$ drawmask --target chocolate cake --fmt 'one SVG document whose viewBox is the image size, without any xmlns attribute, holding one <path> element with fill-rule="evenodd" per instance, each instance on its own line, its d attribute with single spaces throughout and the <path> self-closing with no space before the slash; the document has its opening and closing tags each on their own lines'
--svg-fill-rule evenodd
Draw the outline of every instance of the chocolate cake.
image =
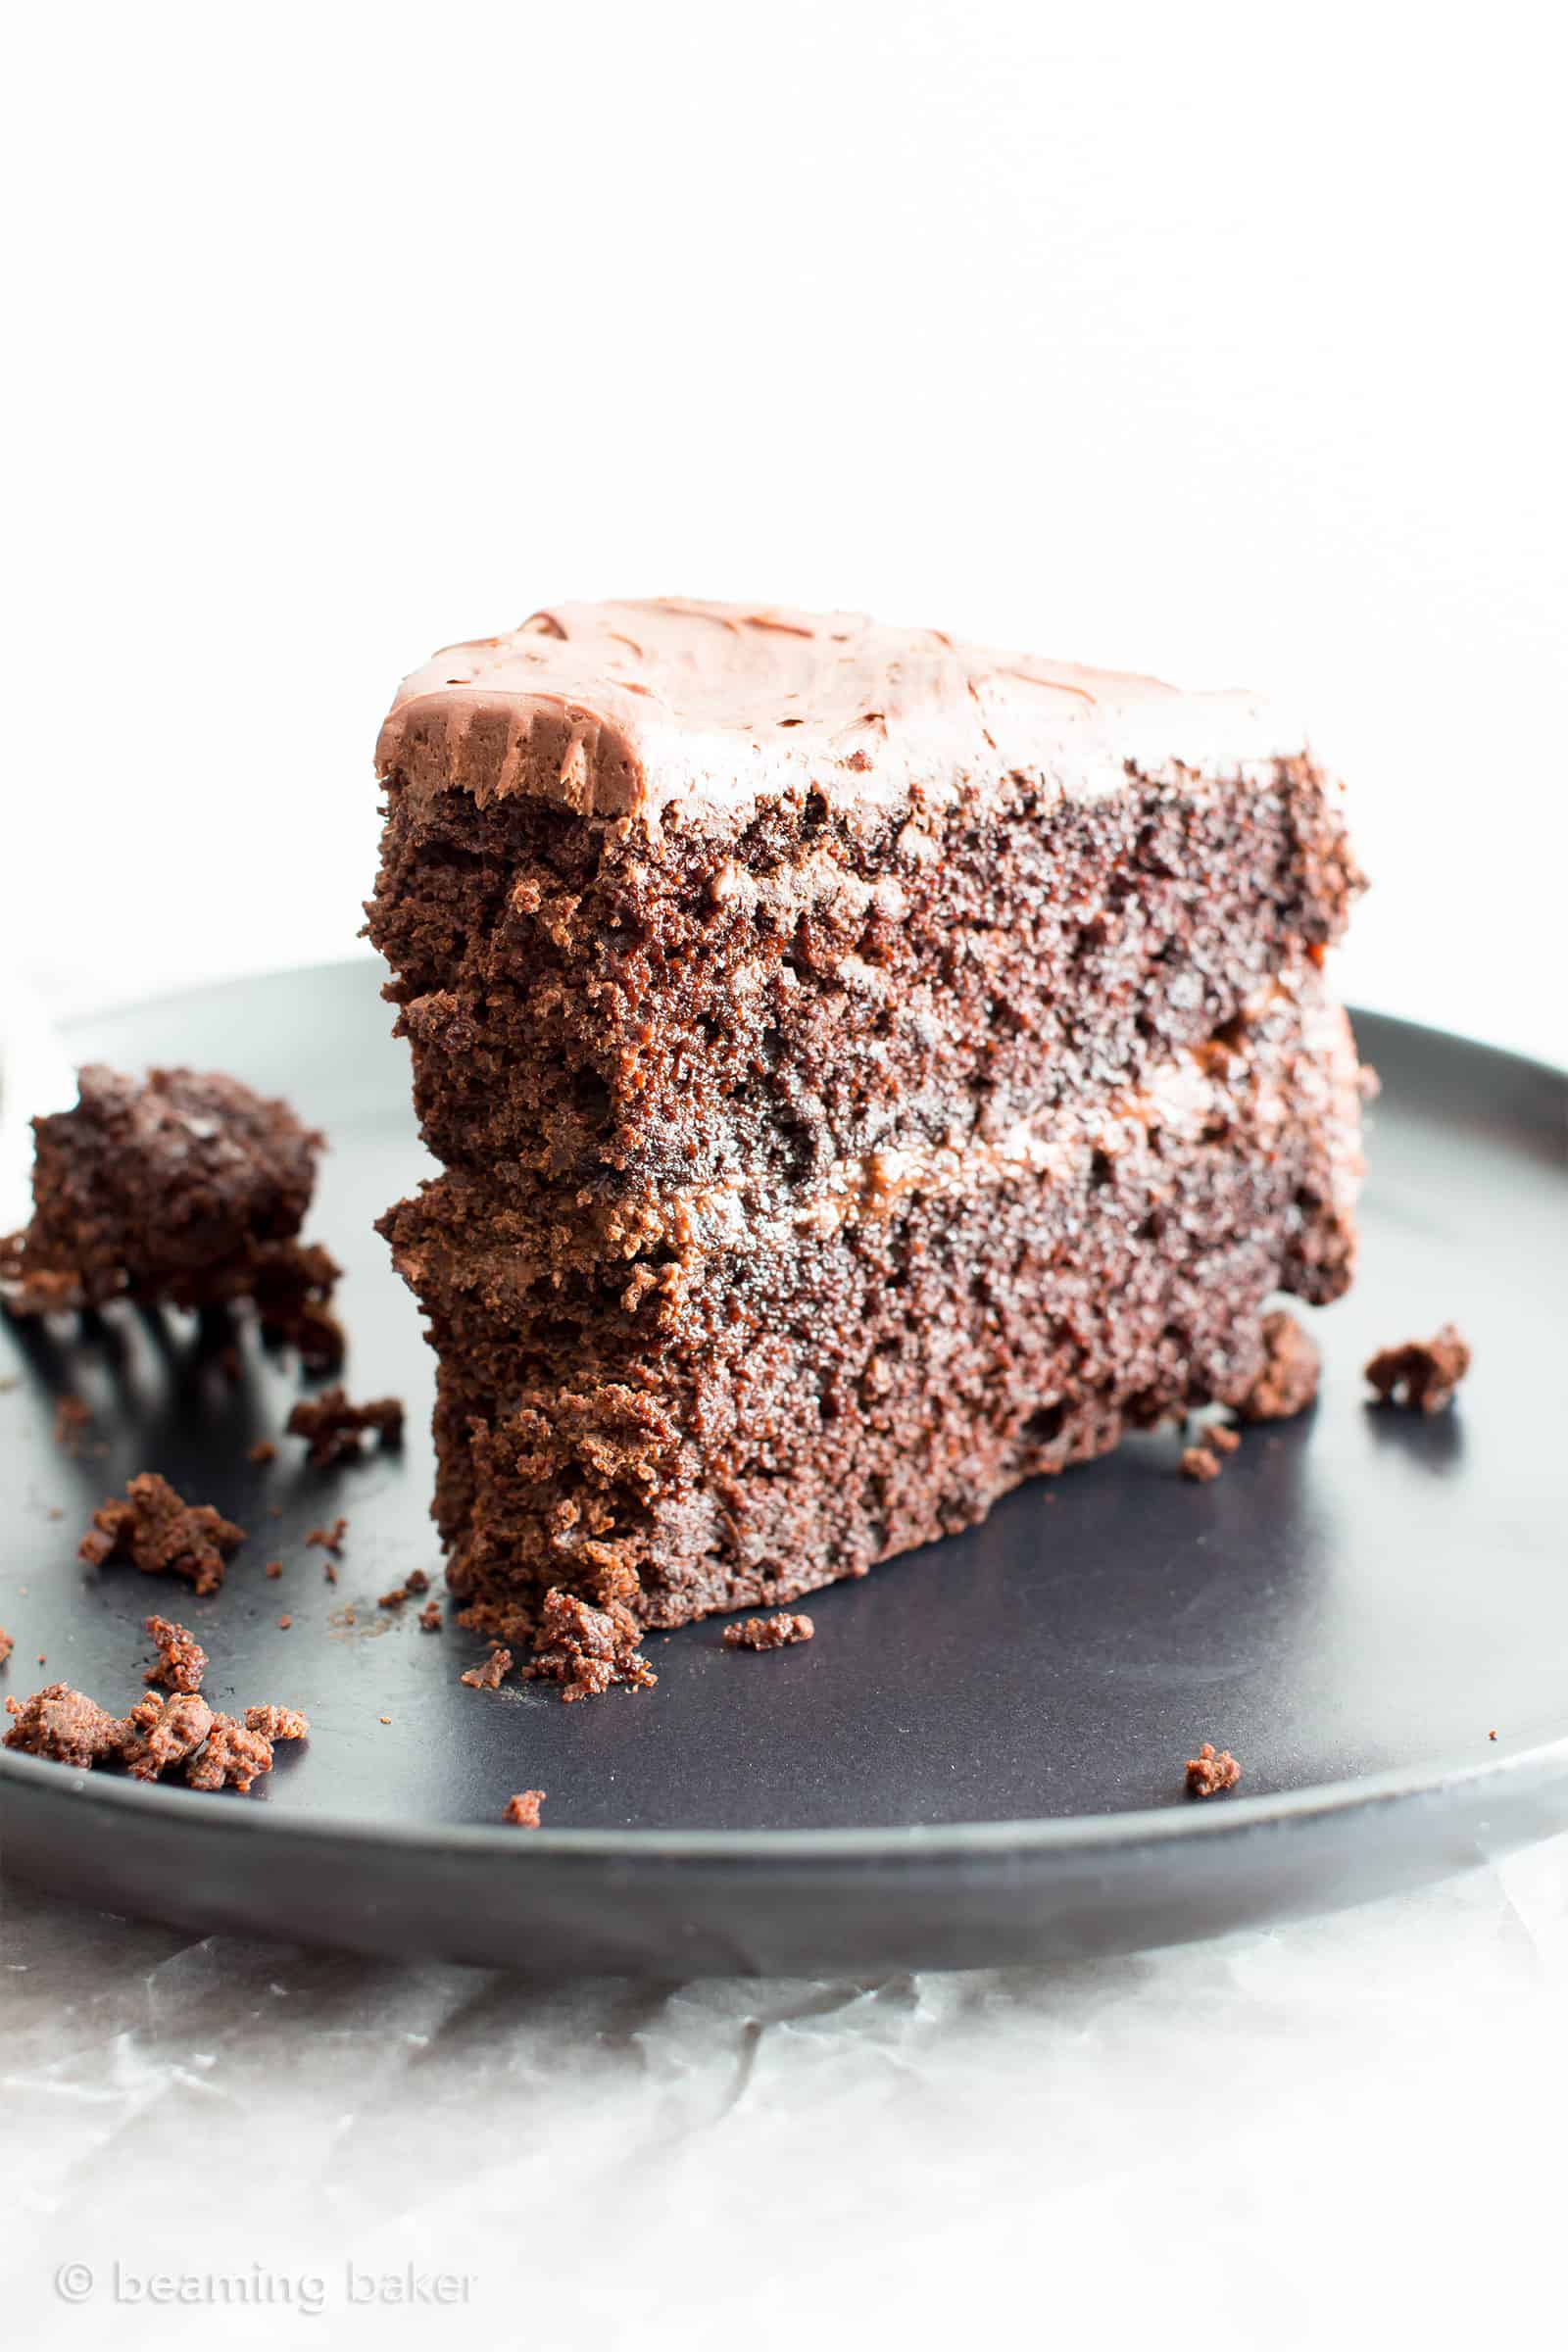
<svg viewBox="0 0 1568 2352">
<path fill-rule="evenodd" d="M 833 615 L 674 602 L 558 608 L 508 636 L 449 650 L 404 684 L 377 747 L 387 824 L 369 933 L 389 962 L 423 1135 L 445 1171 L 381 1221 L 439 1354 L 436 1513 L 468 1623 L 501 1641 L 530 1642 L 553 1592 L 661 1627 L 725 1608 L 777 1604 L 977 1519 L 1017 1481 L 1105 1452 L 1126 1432 L 1250 1394 L 1266 1364 L 1269 1295 L 1332 1299 L 1351 1276 L 1359 1107 L 1354 1047 L 1321 970 L 1360 885 L 1333 787 L 1294 732 L 1247 695 L 1204 695 Z"/>
</svg>

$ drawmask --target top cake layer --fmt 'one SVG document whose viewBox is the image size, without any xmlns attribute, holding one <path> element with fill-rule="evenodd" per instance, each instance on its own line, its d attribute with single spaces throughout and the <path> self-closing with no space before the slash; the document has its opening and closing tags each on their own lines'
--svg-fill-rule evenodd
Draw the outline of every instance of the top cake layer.
<svg viewBox="0 0 1568 2352">
<path fill-rule="evenodd" d="M 670 599 L 558 606 L 507 635 L 447 648 L 405 681 L 379 736 L 377 766 L 416 788 L 467 790 L 479 800 L 525 795 L 597 818 L 657 822 L 672 804 L 691 816 L 739 812 L 760 798 L 813 786 L 842 809 L 885 810 L 918 792 L 928 801 L 1020 777 L 1076 797 L 1099 797 L 1118 787 L 1129 765 L 1151 777 L 1176 768 L 1242 776 L 1302 750 L 1302 741 L 1262 699 L 1243 693 L 1187 694 L 1155 680 L 963 645 L 938 631 L 881 627 L 863 616 Z"/>
</svg>

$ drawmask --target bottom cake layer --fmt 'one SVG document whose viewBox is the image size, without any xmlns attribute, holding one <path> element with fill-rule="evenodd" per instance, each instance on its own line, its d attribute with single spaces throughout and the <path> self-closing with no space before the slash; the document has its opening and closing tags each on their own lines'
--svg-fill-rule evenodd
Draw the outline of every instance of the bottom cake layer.
<svg viewBox="0 0 1568 2352">
<path fill-rule="evenodd" d="M 974 1521 L 1020 1480 L 1105 1452 L 1129 1430 L 1248 1395 L 1262 1361 L 1262 1316 L 1275 1290 L 1323 1302 L 1349 1282 L 1358 1176 L 1358 1075 L 1348 1026 L 1308 975 L 1200 1051 L 1172 1060 L 1138 1095 L 1062 1114 L 986 1153 L 874 1154 L 829 1191 L 798 1202 L 684 1200 L 619 1260 L 514 1211 L 472 1182 L 444 1177 L 383 1220 L 401 1269 L 420 1295 L 439 1355 L 437 1515 L 450 1550 L 450 1581 L 482 1631 L 526 1641 L 549 1588 L 626 1602 L 644 1623 L 665 1627 L 734 1606 L 775 1605 Z"/>
</svg>

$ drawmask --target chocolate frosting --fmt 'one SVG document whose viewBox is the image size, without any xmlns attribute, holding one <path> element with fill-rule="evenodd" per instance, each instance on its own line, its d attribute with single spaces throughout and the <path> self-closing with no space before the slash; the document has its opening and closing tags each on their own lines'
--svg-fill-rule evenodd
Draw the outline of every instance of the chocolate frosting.
<svg viewBox="0 0 1568 2352">
<path fill-rule="evenodd" d="M 537 613 L 509 635 L 447 648 L 404 682 L 378 739 L 377 770 L 418 790 L 467 789 L 482 801 L 515 792 L 545 799 L 593 818 L 657 823 L 672 804 L 694 818 L 732 816 L 760 797 L 815 787 L 842 808 L 877 810 L 1022 776 L 1082 796 L 1115 790 L 1130 762 L 1147 775 L 1180 765 L 1203 774 L 1263 774 L 1304 745 L 1258 698 L 1246 693 L 1189 694 L 1149 678 L 970 647 L 936 631 L 884 628 L 859 615 L 668 599 L 562 606 Z"/>
</svg>

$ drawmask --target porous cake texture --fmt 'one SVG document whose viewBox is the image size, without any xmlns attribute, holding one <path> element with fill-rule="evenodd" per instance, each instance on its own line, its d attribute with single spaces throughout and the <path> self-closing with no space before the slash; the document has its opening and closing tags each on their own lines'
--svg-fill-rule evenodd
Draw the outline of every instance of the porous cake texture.
<svg viewBox="0 0 1568 2352">
<path fill-rule="evenodd" d="M 450 649 L 404 684 L 377 747 L 387 824 L 369 932 L 391 966 L 423 1135 L 445 1171 L 381 1222 L 439 1353 L 436 1507 L 454 1586 L 481 1631 L 526 1641 L 552 1587 L 671 1626 L 719 1608 L 773 1606 L 976 1519 L 1018 1480 L 1106 1451 L 1127 1431 L 1249 1392 L 1271 1292 L 1327 1301 L 1350 1280 L 1359 1163 L 1356 1055 L 1321 969 L 1360 885 L 1333 784 L 1265 705 L 876 627 L 859 617 L 665 601 L 554 609 L 506 637 Z"/>
</svg>

